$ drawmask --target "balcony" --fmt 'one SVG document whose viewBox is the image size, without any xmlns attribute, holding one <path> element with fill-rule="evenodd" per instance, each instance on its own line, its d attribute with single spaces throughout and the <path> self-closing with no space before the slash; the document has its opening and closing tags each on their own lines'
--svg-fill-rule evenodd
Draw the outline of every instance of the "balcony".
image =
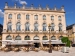
<svg viewBox="0 0 75 56">
<path fill-rule="evenodd" d="M 48 31 L 42 31 L 42 33 L 48 33 Z"/>
<path fill-rule="evenodd" d="M 8 33 L 11 33 L 13 31 L 11 30 L 7 30 Z"/>
<path fill-rule="evenodd" d="M 56 33 L 56 31 L 51 31 L 52 34 Z"/>
<path fill-rule="evenodd" d="M 25 31 L 25 33 L 30 33 L 30 31 Z"/>
<path fill-rule="evenodd" d="M 59 31 L 59 33 L 63 34 L 64 32 L 63 31 Z"/>
<path fill-rule="evenodd" d="M 17 31 L 15 32 L 20 33 L 22 31 Z"/>
<path fill-rule="evenodd" d="M 39 31 L 34 31 L 34 33 L 39 33 Z"/>
</svg>

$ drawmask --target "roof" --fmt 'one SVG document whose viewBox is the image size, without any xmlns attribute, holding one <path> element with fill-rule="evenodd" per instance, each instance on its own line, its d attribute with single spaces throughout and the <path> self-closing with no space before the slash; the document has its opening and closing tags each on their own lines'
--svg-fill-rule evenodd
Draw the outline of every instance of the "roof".
<svg viewBox="0 0 75 56">
<path fill-rule="evenodd" d="M 72 24 L 66 27 L 66 30 L 72 29 L 72 28 L 75 24 L 75 23 L 73 24 Z"/>
</svg>

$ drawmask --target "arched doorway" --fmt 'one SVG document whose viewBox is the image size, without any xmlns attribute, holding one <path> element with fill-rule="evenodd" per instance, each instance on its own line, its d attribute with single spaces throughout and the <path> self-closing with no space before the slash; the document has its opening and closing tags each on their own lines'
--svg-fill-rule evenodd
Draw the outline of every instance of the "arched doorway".
<svg viewBox="0 0 75 56">
<path fill-rule="evenodd" d="M 34 46 L 35 48 L 39 48 L 40 45 L 39 36 L 34 36 L 33 41 L 34 39 Z"/>
</svg>

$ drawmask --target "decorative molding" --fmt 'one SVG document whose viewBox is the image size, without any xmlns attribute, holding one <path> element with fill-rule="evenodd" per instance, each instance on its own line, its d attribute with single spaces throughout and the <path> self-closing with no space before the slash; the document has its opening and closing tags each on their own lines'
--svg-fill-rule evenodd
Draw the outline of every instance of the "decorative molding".
<svg viewBox="0 0 75 56">
<path fill-rule="evenodd" d="M 7 14 L 9 13 L 4 13 Z"/>
</svg>

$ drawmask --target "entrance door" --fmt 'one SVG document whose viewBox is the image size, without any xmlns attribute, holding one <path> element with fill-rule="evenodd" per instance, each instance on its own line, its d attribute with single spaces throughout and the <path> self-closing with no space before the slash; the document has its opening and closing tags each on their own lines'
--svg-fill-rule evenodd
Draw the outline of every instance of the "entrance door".
<svg viewBox="0 0 75 56">
<path fill-rule="evenodd" d="M 34 43 L 34 47 L 39 48 L 39 45 L 41 44 L 37 43 Z"/>
</svg>

